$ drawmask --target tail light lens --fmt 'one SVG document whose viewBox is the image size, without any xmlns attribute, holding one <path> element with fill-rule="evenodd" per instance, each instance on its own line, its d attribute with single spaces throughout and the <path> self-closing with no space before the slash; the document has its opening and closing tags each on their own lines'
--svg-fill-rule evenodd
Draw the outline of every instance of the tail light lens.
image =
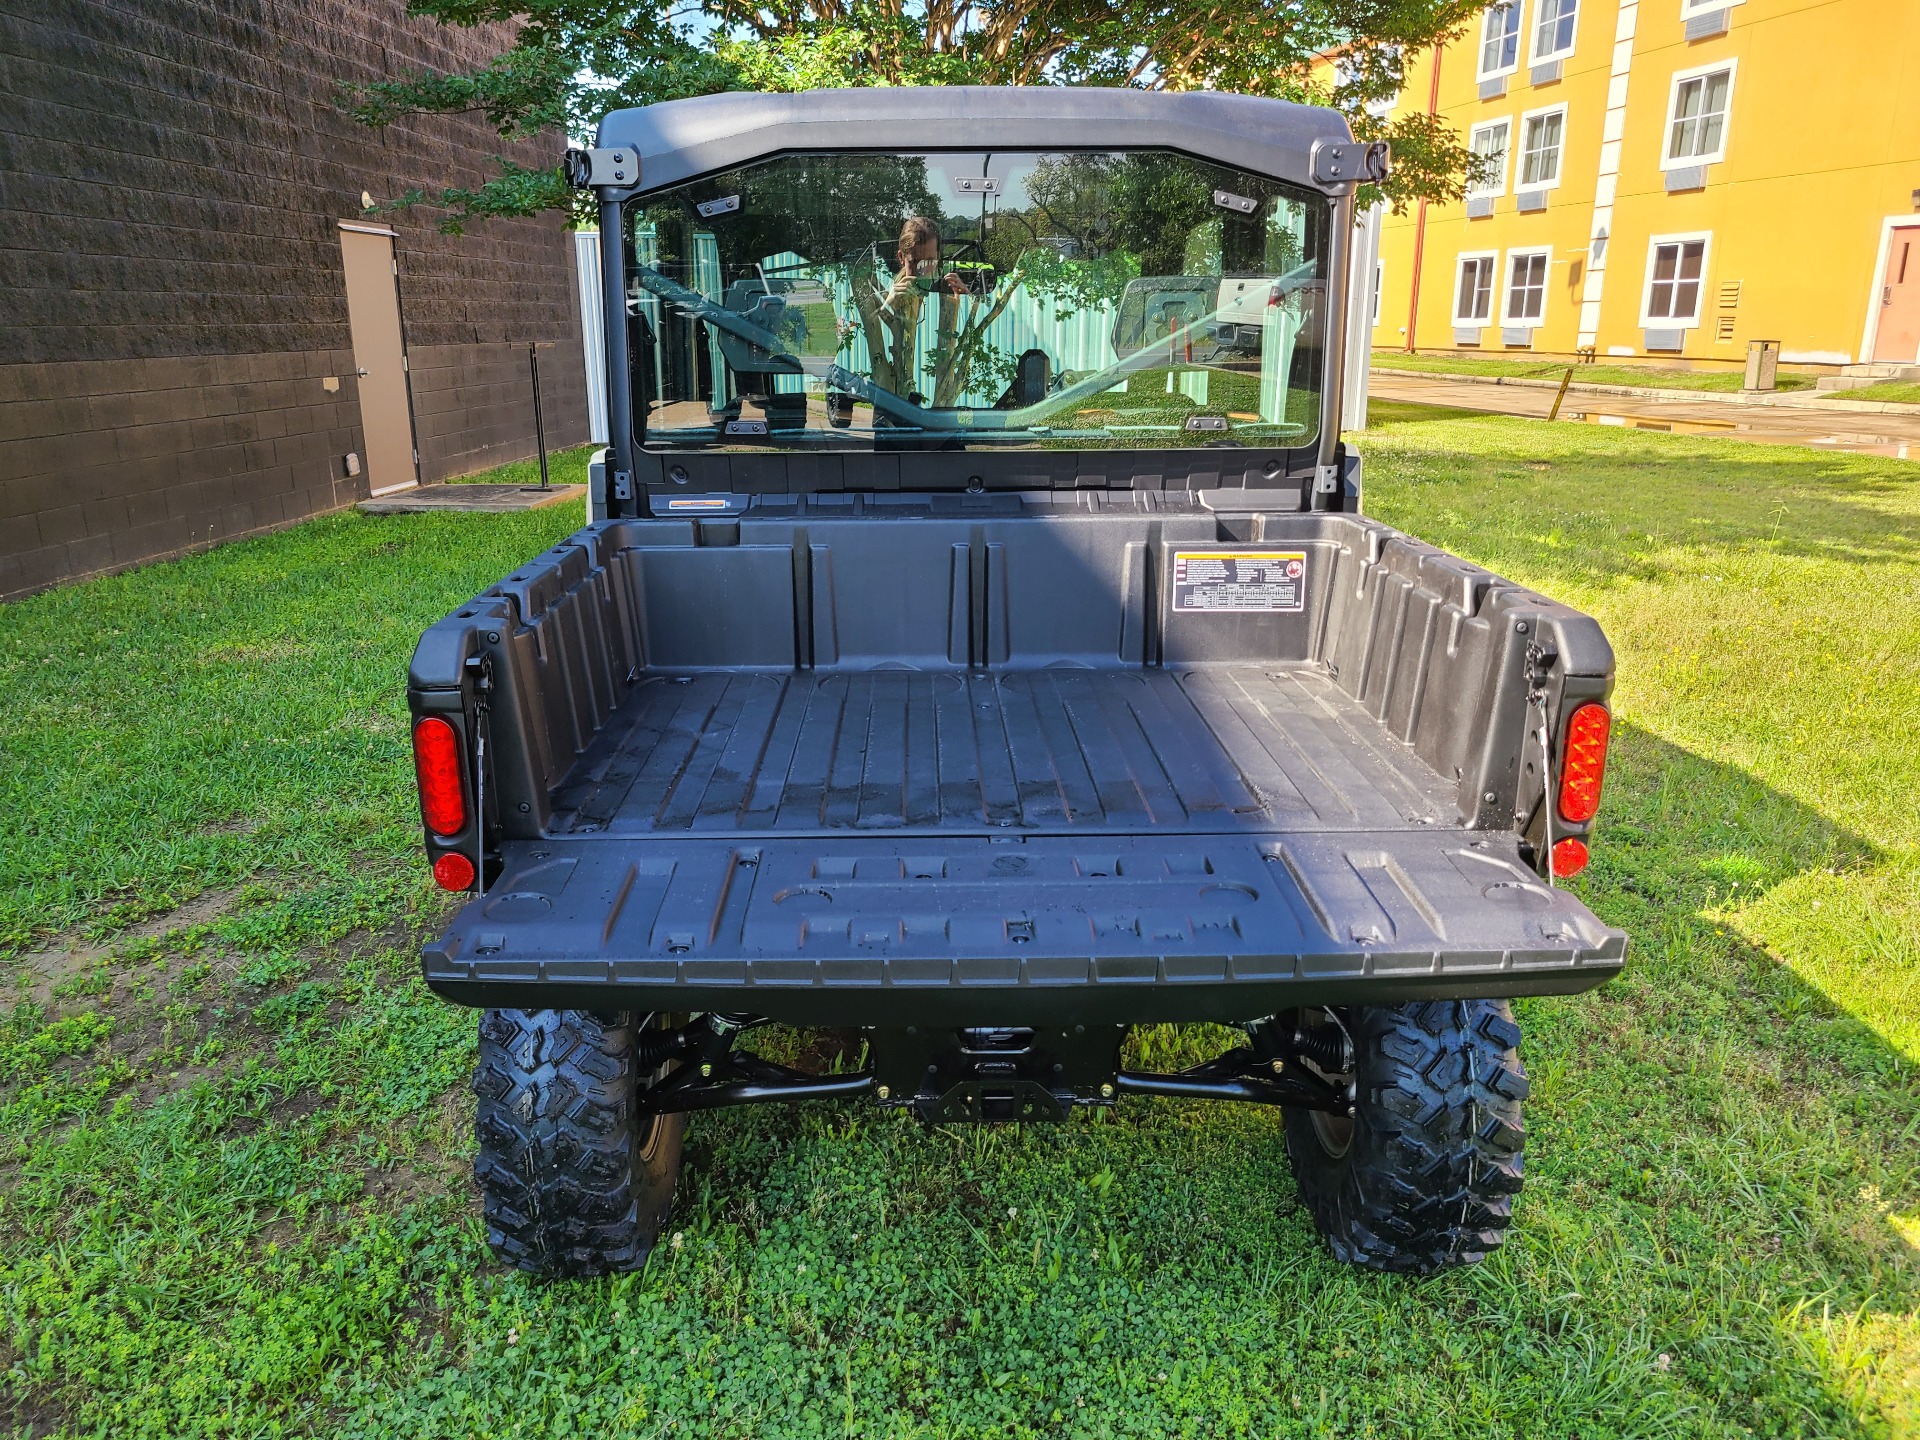
<svg viewBox="0 0 1920 1440">
<path fill-rule="evenodd" d="M 1589 849 L 1583 841 L 1575 837 L 1567 837 L 1555 842 L 1551 849 L 1550 858 L 1552 873 L 1556 878 L 1566 878 L 1579 874 L 1589 862 Z"/>
<path fill-rule="evenodd" d="M 433 865 L 434 880 L 445 890 L 457 892 L 465 891 L 473 888 L 476 872 L 473 861 L 463 853 L 449 852 L 438 856 Z"/>
<path fill-rule="evenodd" d="M 413 737 L 418 785 L 425 822 L 434 834 L 444 837 L 455 836 L 466 827 L 466 809 L 462 784 L 458 737 L 452 726 L 443 718 L 428 715 L 414 726 Z"/>
<path fill-rule="evenodd" d="M 1583 824 L 1593 819 L 1599 807 L 1610 731 L 1610 714 L 1604 705 L 1590 702 L 1577 707 L 1569 721 L 1559 789 L 1558 810 L 1567 822 Z"/>
</svg>

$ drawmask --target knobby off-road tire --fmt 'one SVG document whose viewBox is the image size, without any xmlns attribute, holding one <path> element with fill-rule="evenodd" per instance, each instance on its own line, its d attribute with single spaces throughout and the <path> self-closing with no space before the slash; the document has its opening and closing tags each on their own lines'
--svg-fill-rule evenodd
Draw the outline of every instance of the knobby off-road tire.
<svg viewBox="0 0 1920 1440">
<path fill-rule="evenodd" d="M 1287 1148 L 1302 1199 L 1337 1258 L 1370 1268 L 1419 1274 L 1478 1261 L 1502 1243 L 1522 1181 L 1522 1103 L 1529 1086 L 1518 1052 L 1520 1030 L 1506 1001 L 1473 1000 L 1355 1008 L 1339 1012 L 1352 1038 L 1356 1108 L 1350 1121 L 1290 1108 L 1285 1121 Z"/>
<path fill-rule="evenodd" d="M 668 1213 L 681 1162 L 685 1115 L 643 1116 L 636 1111 L 635 1096 L 650 1079 L 637 1071 L 635 1018 L 622 1012 L 484 1010 L 474 1088 L 478 1097 L 476 1170 L 491 1249 L 502 1261 L 550 1279 L 593 1276 L 642 1269 Z"/>
</svg>

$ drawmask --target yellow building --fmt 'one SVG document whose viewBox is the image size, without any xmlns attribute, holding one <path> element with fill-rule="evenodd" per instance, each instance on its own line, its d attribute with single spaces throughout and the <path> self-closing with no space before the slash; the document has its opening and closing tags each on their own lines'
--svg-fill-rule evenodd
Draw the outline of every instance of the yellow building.
<svg viewBox="0 0 1920 1440">
<path fill-rule="evenodd" d="M 1374 348 L 1568 354 L 1577 350 L 1703 364 L 1742 362 L 1749 339 L 1778 340 L 1784 362 L 1828 366 L 1870 361 L 1920 364 L 1920 0 L 1500 0 L 1460 40 L 1413 59 L 1399 104 L 1435 111 L 1494 161 L 1499 175 L 1460 203 L 1416 207 L 1382 222 Z"/>
</svg>

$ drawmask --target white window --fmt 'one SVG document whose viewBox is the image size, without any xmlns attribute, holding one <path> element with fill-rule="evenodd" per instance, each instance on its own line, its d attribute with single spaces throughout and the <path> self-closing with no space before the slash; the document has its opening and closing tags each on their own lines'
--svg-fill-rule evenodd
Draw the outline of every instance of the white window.
<svg viewBox="0 0 1920 1440">
<path fill-rule="evenodd" d="M 1643 325 L 1653 328 L 1684 328 L 1698 324 L 1701 308 L 1704 276 L 1710 233 L 1688 235 L 1655 236 L 1650 242 L 1646 286 L 1641 319 Z"/>
<path fill-rule="evenodd" d="M 1384 260 L 1377 260 L 1373 280 L 1371 311 L 1371 325 L 1377 327 L 1380 322 L 1380 312 L 1384 275 Z"/>
<path fill-rule="evenodd" d="M 1522 115 L 1519 161 L 1515 182 L 1516 191 L 1556 188 L 1560 181 L 1565 140 L 1566 106 L 1551 108 Z"/>
<path fill-rule="evenodd" d="M 1469 185 L 1466 193 L 1470 196 L 1497 196 L 1505 193 L 1511 119 L 1503 118 L 1473 126 L 1470 131 L 1469 144 L 1474 155 L 1485 162 L 1485 172 L 1482 178 Z"/>
<path fill-rule="evenodd" d="M 1453 321 L 1460 326 L 1483 325 L 1491 319 L 1498 258 L 1498 252 L 1463 253 L 1458 260 Z"/>
<path fill-rule="evenodd" d="M 1730 60 L 1711 67 L 1676 73 L 1672 82 L 1666 143 L 1662 163 L 1662 169 L 1716 162 L 1725 157 L 1728 118 L 1735 65 Z"/>
<path fill-rule="evenodd" d="M 1734 4 L 1742 3 L 1742 0 L 1681 0 L 1681 11 L 1683 19 L 1697 15 L 1710 13 L 1727 8 Z"/>
<path fill-rule="evenodd" d="M 1484 13 L 1478 72 L 1478 79 L 1485 80 L 1512 73 L 1518 66 L 1522 0 L 1499 0 Z"/>
<path fill-rule="evenodd" d="M 1531 58 L 1535 64 L 1563 58 L 1572 54 L 1574 47 L 1579 0 L 1538 0 Z"/>
<path fill-rule="evenodd" d="M 1542 324 L 1551 251 L 1544 249 L 1509 252 L 1503 323 L 1513 326 L 1537 326 Z"/>
</svg>

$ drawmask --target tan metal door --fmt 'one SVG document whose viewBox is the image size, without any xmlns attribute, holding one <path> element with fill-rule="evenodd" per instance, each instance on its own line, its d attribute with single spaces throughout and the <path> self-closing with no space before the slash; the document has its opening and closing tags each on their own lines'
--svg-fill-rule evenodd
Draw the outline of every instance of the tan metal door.
<svg viewBox="0 0 1920 1440">
<path fill-rule="evenodd" d="M 417 471 L 392 232 L 341 224 L 341 239 L 353 351 L 358 374 L 358 400 L 366 448 L 366 471 L 370 492 L 375 495 L 417 484 Z"/>
<path fill-rule="evenodd" d="M 1911 363 L 1920 358 L 1920 226 L 1902 226 L 1890 230 L 1880 310 L 1872 360 Z"/>
</svg>

